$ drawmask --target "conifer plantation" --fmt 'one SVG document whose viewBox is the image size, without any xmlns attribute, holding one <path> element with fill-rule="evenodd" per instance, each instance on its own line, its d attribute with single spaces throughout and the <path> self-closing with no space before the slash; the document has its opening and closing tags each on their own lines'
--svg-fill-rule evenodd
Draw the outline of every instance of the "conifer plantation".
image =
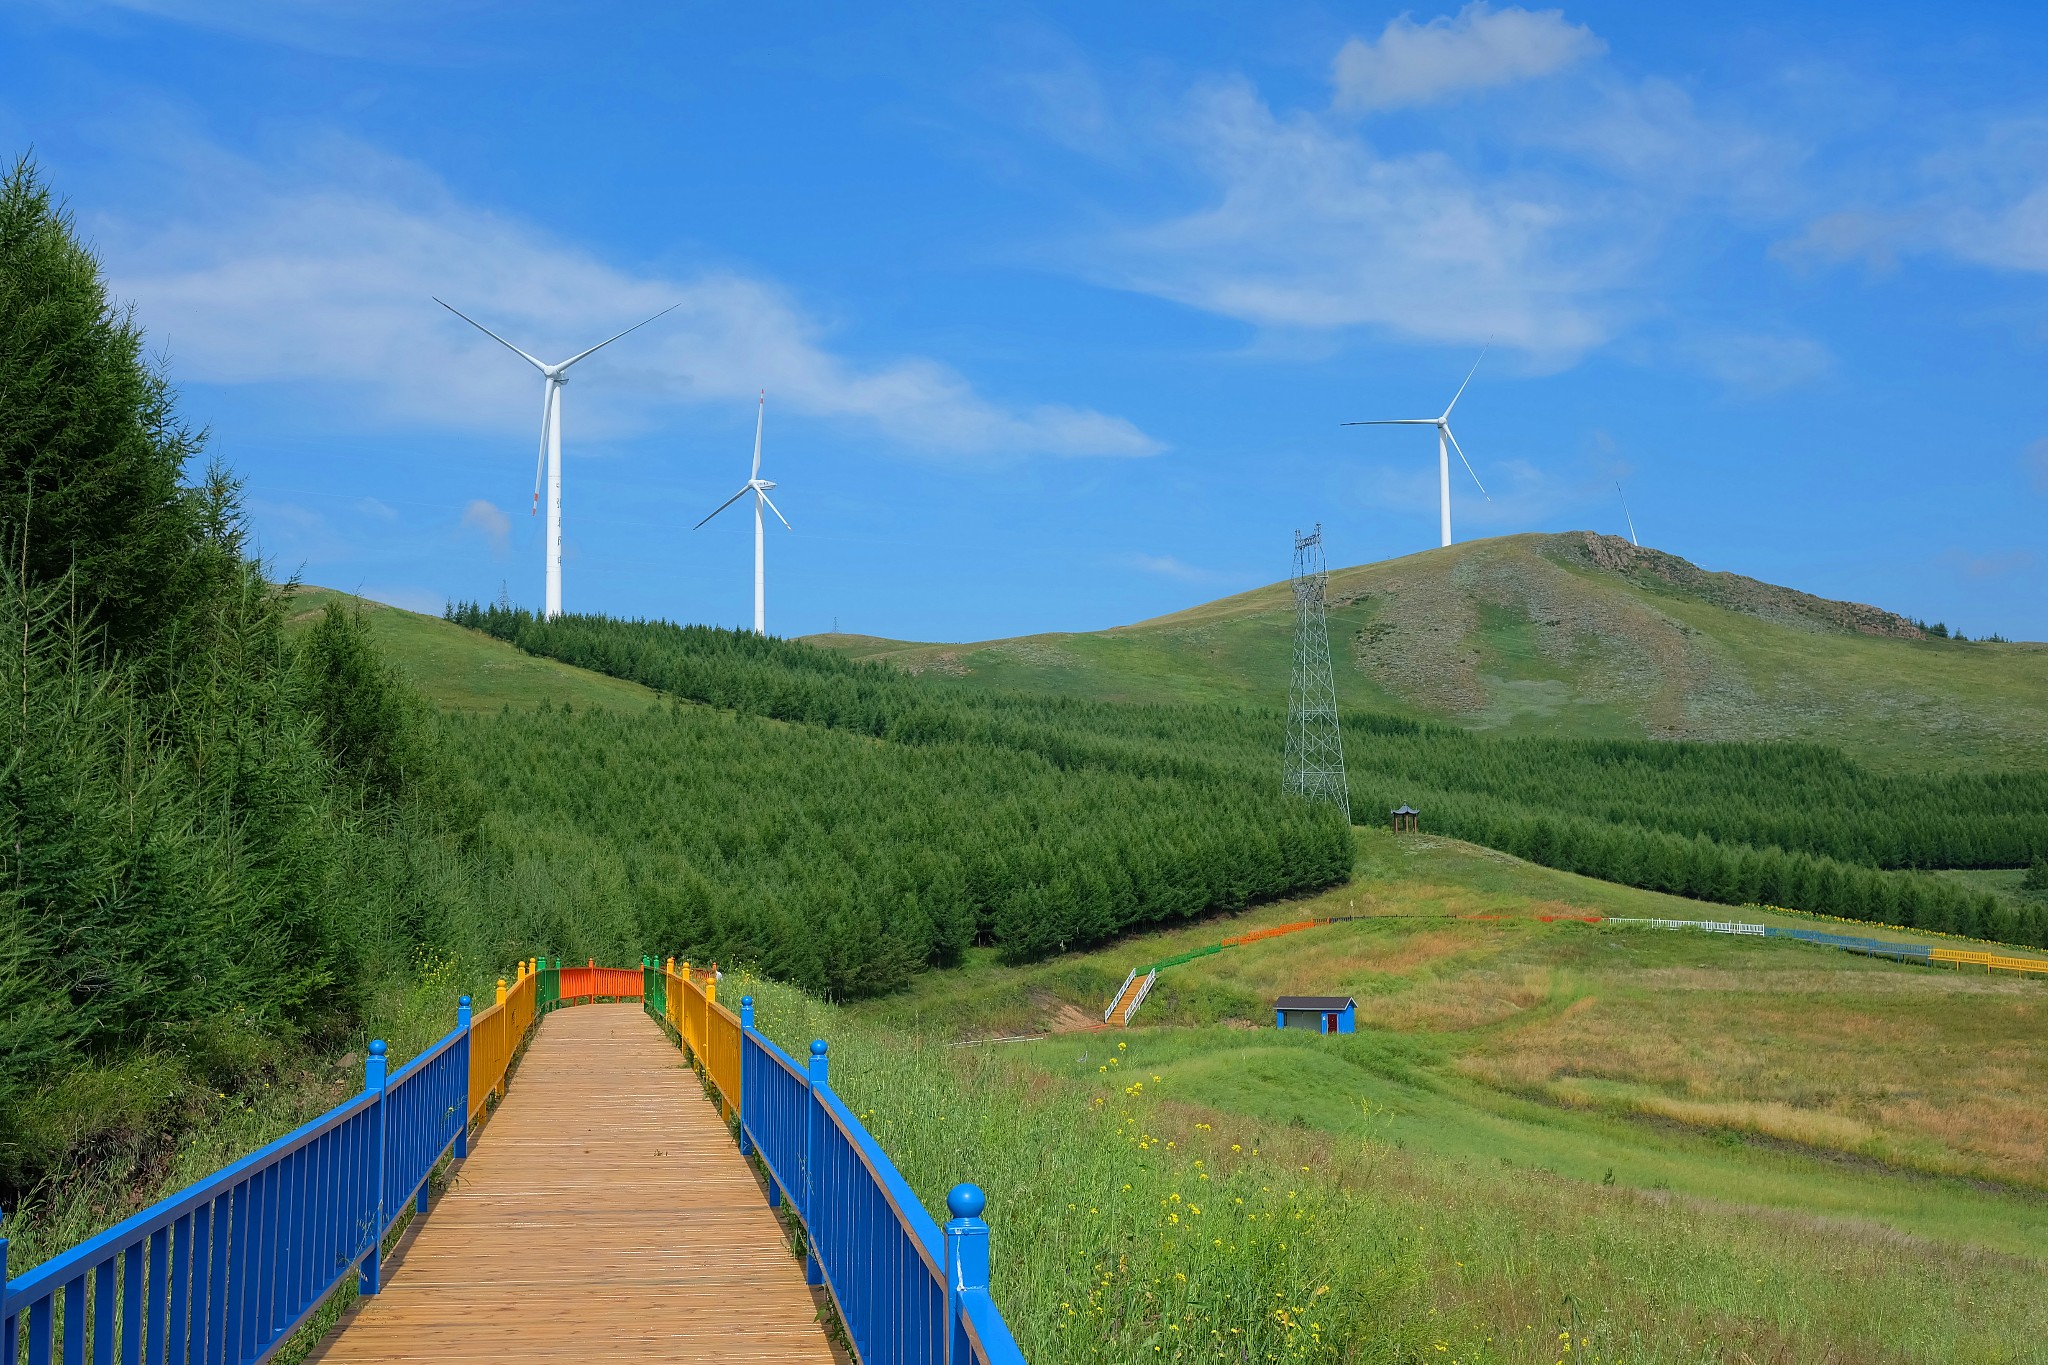
<svg viewBox="0 0 2048 1365">
<path fill-rule="evenodd" d="M 233 481 L 223 469 L 194 469 L 204 439 L 180 419 L 166 377 L 143 360 L 143 335 L 103 291 L 96 263 L 30 164 L 19 163 L 0 185 L 0 706 L 0 1204 L 9 1206 L 54 1176 L 151 1166 L 178 1132 L 204 1121 L 212 1102 L 266 1083 L 292 1048 L 339 1048 L 352 1040 L 373 983 L 410 969 L 418 946 L 447 932 L 477 900 L 463 848 L 467 816 L 433 749 L 419 705 L 370 646 L 359 619 L 338 607 L 294 639 L 285 632 L 286 591 L 249 559 Z"/>
<path fill-rule="evenodd" d="M 1403 801 L 1424 809 L 1425 827 L 1568 871 L 1722 904 L 1767 903 L 1835 916 L 2048 946 L 2048 907 L 2012 903 L 1921 874 L 1919 869 L 2023 866 L 2048 852 L 2048 773 L 2034 771 L 1880 775 L 1826 745 L 1502 738 L 1396 717 L 1353 711 L 1342 717 L 1354 811 L 1364 823 Z M 462 605 L 448 617 L 547 657 L 636 682 L 690 701 L 911 746 L 960 744 L 1030 753 L 1071 774 L 1096 771 L 1200 783 L 1272 807 L 1283 714 L 1252 707 L 1112 703 L 984 690 L 858 661 L 811 646 L 698 627 L 569 615 L 547 623 L 515 609 Z M 1013 936 L 1003 940 L 1020 955 L 1088 942 L 1087 935 L 1049 934 L 1028 945 Z"/>
</svg>

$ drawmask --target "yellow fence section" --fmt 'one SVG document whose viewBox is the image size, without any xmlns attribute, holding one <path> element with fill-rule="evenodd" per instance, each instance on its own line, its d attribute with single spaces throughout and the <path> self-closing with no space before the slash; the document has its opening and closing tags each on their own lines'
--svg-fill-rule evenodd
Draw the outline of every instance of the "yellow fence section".
<svg viewBox="0 0 2048 1365">
<path fill-rule="evenodd" d="M 503 1094 L 507 1072 L 522 1040 L 526 1037 L 535 1020 L 538 976 L 531 963 L 521 962 L 515 983 L 498 980 L 495 1004 L 472 1014 L 470 1037 L 469 1121 L 473 1124 L 483 1115 L 489 1099 Z"/>
<path fill-rule="evenodd" d="M 1930 961 L 1951 963 L 1959 968 L 1965 965 L 1981 966 L 1990 971 L 2009 971 L 2021 974 L 2036 974 L 2048 976 L 2048 961 L 1972 951 L 1936 947 L 1929 950 Z"/>
<path fill-rule="evenodd" d="M 672 965 L 666 969 L 666 1015 L 689 1051 L 702 1063 L 720 1094 L 725 1115 L 730 1118 L 740 1098 L 742 1025 L 738 1017 L 716 1001 L 717 985 L 715 976 L 691 970 L 686 962 L 679 971 Z"/>
</svg>

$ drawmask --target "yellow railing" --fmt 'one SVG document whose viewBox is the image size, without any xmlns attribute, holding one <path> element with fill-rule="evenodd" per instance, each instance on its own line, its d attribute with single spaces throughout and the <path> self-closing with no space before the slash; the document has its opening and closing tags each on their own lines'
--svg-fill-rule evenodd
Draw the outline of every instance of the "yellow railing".
<svg viewBox="0 0 2048 1365">
<path fill-rule="evenodd" d="M 679 970 L 672 958 L 665 969 L 667 1018 L 682 1039 L 687 1051 L 699 1060 L 720 1093 L 722 1108 L 730 1119 L 740 1096 L 742 1029 L 740 1019 L 718 1002 L 716 974 L 692 970 L 686 961 Z"/>
<path fill-rule="evenodd" d="M 1983 952 L 1936 947 L 1929 950 L 1930 961 L 1951 963 L 1959 968 L 1965 965 L 1981 966 L 1990 971 L 2009 971 L 2021 974 L 2037 974 L 2048 975 L 2048 960 L 2015 957 Z"/>
<path fill-rule="evenodd" d="M 513 984 L 501 978 L 497 983 L 495 1004 L 472 1014 L 470 1037 L 469 1115 L 472 1125 L 483 1116 L 489 1100 L 503 1095 L 507 1073 L 520 1044 L 535 1021 L 538 976 L 531 961 L 521 961 Z"/>
</svg>

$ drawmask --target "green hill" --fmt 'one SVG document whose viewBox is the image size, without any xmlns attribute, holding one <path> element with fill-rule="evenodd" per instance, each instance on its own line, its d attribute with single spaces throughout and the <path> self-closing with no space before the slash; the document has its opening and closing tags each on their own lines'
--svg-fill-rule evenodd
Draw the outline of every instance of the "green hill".
<svg viewBox="0 0 2048 1365">
<path fill-rule="evenodd" d="M 1861 756 L 1897 766 L 1934 760 L 2037 764 L 2048 734 L 2048 644 L 1957 641 L 1930 637 L 1913 622 L 1877 608 L 1825 599 L 1737 575 L 1704 571 L 1677 557 L 1588 531 L 1482 540 L 1331 573 L 1329 623 L 1342 705 L 1452 721 L 1475 729 L 1513 734 L 1674 739 L 1803 739 L 1836 743 Z M 847 634 L 809 637 L 817 645 L 974 685 L 1119 700 L 1284 701 L 1290 661 L 1293 603 L 1284 582 L 1125 627 L 958 645 L 910 643 Z"/>
<path fill-rule="evenodd" d="M 659 700 L 657 693 L 640 685 L 526 653 L 516 647 L 441 620 L 324 588 L 307 586 L 295 591 L 291 622 L 296 626 L 316 618 L 330 600 L 338 598 L 360 606 L 378 647 L 436 707 L 447 712 L 496 712 L 508 705 L 521 710 L 542 704 L 639 709 Z"/>
</svg>

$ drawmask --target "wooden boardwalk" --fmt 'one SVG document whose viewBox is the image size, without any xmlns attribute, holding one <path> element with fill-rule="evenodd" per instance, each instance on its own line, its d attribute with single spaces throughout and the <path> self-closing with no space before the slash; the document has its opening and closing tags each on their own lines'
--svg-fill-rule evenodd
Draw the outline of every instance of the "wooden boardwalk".
<svg viewBox="0 0 2048 1365">
<path fill-rule="evenodd" d="M 350 1362 L 489 1360 L 828 1362 L 838 1359 L 817 1320 L 818 1304 L 758 1183 L 682 1056 L 636 1004 L 584 1005 L 545 1016 L 502 1104 L 459 1167 L 455 1182 L 386 1267 L 383 1293 L 352 1308 L 312 1358 L 335 1365 Z"/>
</svg>

